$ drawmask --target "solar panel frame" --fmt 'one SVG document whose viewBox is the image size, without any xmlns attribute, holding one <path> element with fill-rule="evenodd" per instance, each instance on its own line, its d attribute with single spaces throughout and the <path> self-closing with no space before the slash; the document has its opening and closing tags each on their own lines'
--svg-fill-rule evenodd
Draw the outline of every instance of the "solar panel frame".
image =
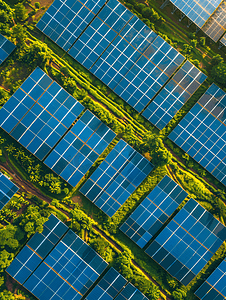
<svg viewBox="0 0 226 300">
<path fill-rule="evenodd" d="M 226 141 L 225 132 L 225 125 L 226 121 L 225 108 L 226 93 L 213 83 L 206 92 L 176 127 L 170 134 L 169 138 L 199 163 L 216 178 L 226 186 L 226 149 L 225 145 Z"/>
<path fill-rule="evenodd" d="M 1 34 L 0 35 L 0 65 L 4 62 L 13 51 L 16 47 L 16 46 L 5 37 Z"/>
<path fill-rule="evenodd" d="M 12 182 L 4 175 L 0 172 L 0 211 L 6 205 L 19 189 L 16 185 Z"/>
<path fill-rule="evenodd" d="M 170 121 L 182 107 L 190 98 L 206 79 L 208 77 L 203 73 L 191 63 L 187 60 L 184 65 L 179 69 L 173 77 L 153 100 L 148 106 L 142 114 L 142 115 L 159 129 L 162 130 Z"/>
<path fill-rule="evenodd" d="M 199 204 L 195 200 L 191 198 L 181 210 L 176 215 L 150 245 L 145 252 L 150 256 L 168 272 L 186 286 L 191 282 L 194 277 L 198 274 L 212 257 L 222 244 L 224 242 L 226 231 L 226 227 L 215 218 Z"/>
<path fill-rule="evenodd" d="M 198 298 L 202 300 L 217 299 L 225 299 L 226 295 L 225 283 L 226 281 L 226 260 L 224 259 L 220 264 L 213 272 L 205 281 L 195 292 L 195 294 Z"/>
<path fill-rule="evenodd" d="M 43 71 L 38 66 L 14 94 L 11 97 L 0 110 L 0 126 L 29 151 L 42 161 L 60 139 L 66 132 L 84 109 L 84 106 L 81 104 L 52 79 Z"/>
<path fill-rule="evenodd" d="M 121 224 L 120 230 L 125 234 L 140 247 L 143 248 L 165 223 L 186 197 L 187 197 L 188 193 L 186 192 L 177 184 L 169 177 L 166 175 L 141 203 L 122 225 Z"/>
<path fill-rule="evenodd" d="M 111 151 L 105 159 L 86 182 L 81 188 L 80 191 L 85 196 L 105 213 L 111 218 L 117 210 L 123 205 L 128 198 L 141 183 L 146 178 L 153 168 L 153 165 L 145 158 L 125 142 L 121 139 Z"/>
<path fill-rule="evenodd" d="M 45 160 L 44 163 L 56 173 L 74 187 L 75 187 L 90 168 L 97 159 L 103 152 L 116 136 L 116 134 L 93 114 L 88 110 L 87 110 L 52 151 Z"/>
</svg>

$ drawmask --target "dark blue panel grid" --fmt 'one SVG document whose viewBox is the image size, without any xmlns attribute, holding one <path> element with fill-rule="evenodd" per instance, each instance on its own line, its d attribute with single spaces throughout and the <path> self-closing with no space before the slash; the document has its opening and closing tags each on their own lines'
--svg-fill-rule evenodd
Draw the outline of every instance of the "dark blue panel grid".
<svg viewBox="0 0 226 300">
<path fill-rule="evenodd" d="M 6 38 L 2 35 L 0 33 L 0 66 L 1 64 L 12 52 L 15 48 L 16 46 Z"/>
<path fill-rule="evenodd" d="M 111 268 L 104 276 L 100 281 L 88 295 L 85 299 L 88 300 L 114 300 L 117 295 L 124 287 L 127 283 L 127 280 L 113 268 Z"/>
<path fill-rule="evenodd" d="M 110 0 L 104 7 L 101 11 L 70 50 L 69 54 L 77 60 L 84 66 L 88 69 L 92 67 L 92 66 L 98 58 L 105 50 L 113 40 L 121 31 L 131 18 L 133 18 L 133 14 L 124 6 L 116 0 Z"/>
<path fill-rule="evenodd" d="M 114 89 L 132 67 L 138 59 L 151 43 L 157 36 L 154 32 L 150 29 L 140 20 L 135 16 L 126 24 L 126 25 L 121 31 L 119 35 L 114 34 L 115 37 L 112 42 L 105 50 L 90 70 L 94 74 L 112 89 Z"/>
<path fill-rule="evenodd" d="M 19 189 L 16 185 L 9 180 L 9 179 L 0 172 L 0 210 L 4 207 L 13 196 Z"/>
<path fill-rule="evenodd" d="M 43 226 L 43 233 L 37 233 L 29 240 L 27 244 L 19 253 L 8 268 L 7 267 L 7 272 L 15 279 L 21 284 L 23 284 L 42 261 L 51 251 L 67 231 L 68 227 L 57 218 L 53 215 L 50 215 L 49 219 Z"/>
<path fill-rule="evenodd" d="M 215 270 L 206 280 L 195 292 L 195 295 L 201 299 L 202 300 L 224 300 L 226 297 L 226 260 L 223 260 L 221 263 Z"/>
<path fill-rule="evenodd" d="M 92 20 L 99 11 L 106 1 L 107 0 L 55 0 L 36 26 L 39 29 L 49 37 L 62 48 L 67 52 L 82 32 L 86 27 Z"/>
<path fill-rule="evenodd" d="M 148 298 L 144 295 L 134 286 L 130 283 L 129 282 L 126 286 L 115 299 L 116 300 L 148 300 Z"/>
<path fill-rule="evenodd" d="M 114 138 L 117 135 L 89 111 L 87 110 L 55 148 L 46 159 L 44 163 L 74 187 L 76 186 L 81 179 Z"/>
<path fill-rule="evenodd" d="M 169 0 L 180 10 L 193 22 L 200 28 L 201 28 L 219 5 L 220 4 L 222 0 L 173 0 Z"/>
<path fill-rule="evenodd" d="M 169 78 L 172 75 L 185 59 L 177 50 L 172 47 L 159 36 L 158 36 L 148 48 L 144 52 L 118 84 L 114 89 L 115 94 L 116 93 L 139 112 L 141 112 L 147 105 Z"/>
<path fill-rule="evenodd" d="M 123 205 L 128 198 L 141 183 L 146 178 L 153 168 L 153 165 L 145 158 L 125 142 L 121 139 L 106 158 L 90 177 L 80 190 L 84 195 L 110 217 L 112 217 L 117 210 Z"/>
<path fill-rule="evenodd" d="M 144 247 L 163 225 L 182 202 L 186 198 L 188 194 L 177 184 L 169 177 L 166 175 L 161 181 L 154 189 L 137 208 L 123 224 L 120 228 L 129 238 L 142 248 Z"/>
<path fill-rule="evenodd" d="M 25 283 L 24 286 L 32 293 L 41 300 L 52 299 L 66 299 L 64 300 L 72 299 L 76 300 L 81 298 L 88 290 L 106 268 L 108 264 L 91 248 L 72 231 L 70 229 L 60 242 L 56 246 L 53 250 Z"/>
<path fill-rule="evenodd" d="M 47 155 L 83 110 L 85 108 L 81 104 L 54 81 L 39 68 L 36 68 L 34 72 L 32 73 L 15 93 L 0 110 L 0 126 L 21 144 L 37 157 L 41 160 Z"/>
<path fill-rule="evenodd" d="M 175 115 L 179 110 L 195 92 L 199 87 L 205 80 L 208 77 L 200 71 L 192 64 L 188 60 L 185 63 L 168 83 L 154 99 L 145 110 L 142 115 L 158 128 L 163 129 Z"/>
<path fill-rule="evenodd" d="M 211 85 L 211 86 L 195 105 L 170 134 L 169 138 L 174 142 L 192 157 L 214 176 L 226 186 L 226 93 L 214 84 Z"/>
<path fill-rule="evenodd" d="M 174 277 L 178 279 L 184 286 L 188 285 L 191 281 L 202 269 L 212 257 L 222 244 L 224 242 L 226 234 L 226 229 L 224 225 L 214 218 L 212 214 L 207 211 L 193 199 L 190 199 L 187 203 L 173 219 L 163 230 L 151 244 L 145 252 L 150 256 Z"/>
</svg>

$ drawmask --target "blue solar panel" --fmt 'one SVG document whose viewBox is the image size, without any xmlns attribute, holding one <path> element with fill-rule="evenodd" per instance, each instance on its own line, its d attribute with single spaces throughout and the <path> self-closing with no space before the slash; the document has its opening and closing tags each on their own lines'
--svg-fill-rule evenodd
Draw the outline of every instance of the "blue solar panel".
<svg viewBox="0 0 226 300">
<path fill-rule="evenodd" d="M 193 22 L 200 28 L 201 28 L 212 14 L 222 1 L 223 0 L 197 0 L 199 1 L 191 0 L 169 0 L 180 10 Z"/>
<path fill-rule="evenodd" d="M 211 85 L 211 86 L 195 105 L 170 134 L 169 138 L 174 142 L 192 157 L 214 176 L 226 186 L 226 126 L 225 128 L 226 120 L 226 93 L 214 84 Z"/>
<path fill-rule="evenodd" d="M 37 157 L 42 160 L 51 150 L 76 119 L 80 113 L 84 110 L 83 106 L 47 75 L 39 68 L 36 68 L 35 70 L 0 110 L 0 126 L 21 144 Z"/>
<path fill-rule="evenodd" d="M 133 16 L 133 14 L 127 9 L 121 3 L 116 0 L 110 0 L 104 7 L 101 11 L 70 50 L 68 53 L 82 64 L 89 70 L 99 57 L 116 37 Z"/>
<path fill-rule="evenodd" d="M 125 75 L 116 87 L 115 86 L 114 92 L 116 93 L 139 112 L 141 112 L 160 89 L 173 74 L 185 59 L 179 52 L 172 47 L 159 36 L 158 36 L 148 48 L 144 52 L 138 59 L 129 71 Z"/>
<path fill-rule="evenodd" d="M 148 175 L 153 168 L 153 165 L 145 158 L 125 142 L 121 139 L 106 158 L 90 177 L 80 190 L 84 195 L 111 218 L 114 214 Z"/>
<path fill-rule="evenodd" d="M 192 64 L 188 60 L 185 63 L 174 76 L 154 99 L 145 110 L 142 115 L 146 118 L 153 124 L 160 129 L 160 130 L 164 128 L 180 109 L 195 92 L 199 87 L 205 80 L 208 77 L 200 71 Z"/>
<path fill-rule="evenodd" d="M 91 286 L 103 272 L 107 268 L 107 263 L 91 248 L 72 231 L 54 216 L 50 216 L 49 220 L 44 224 L 44 230 L 42 234 L 35 234 L 13 261 L 6 271 L 40 300 L 53 299 L 57 299 L 66 300 L 71 299 L 76 300 L 81 299 Z M 40 250 L 39 244 L 43 244 L 48 239 L 54 246 L 45 245 L 49 250 L 45 251 L 45 256 L 40 256 L 38 251 Z"/>
<path fill-rule="evenodd" d="M 153 236 L 158 231 L 187 196 L 188 194 L 178 185 L 170 178 L 166 175 L 161 181 L 154 189 L 137 208 L 123 224 L 120 228 L 129 238 L 142 248 L 148 243 Z"/>
<path fill-rule="evenodd" d="M 9 56 L 16 47 L 15 45 L 2 35 L 0 33 L 0 66 L 4 60 Z"/>
<path fill-rule="evenodd" d="M 13 183 L 5 176 L 0 172 L 0 210 L 6 205 L 13 196 L 19 189 L 14 183 Z"/>
<path fill-rule="evenodd" d="M 202 300 L 224 300 L 226 297 L 226 260 L 224 259 L 221 263 L 215 270 L 206 280 L 195 292 L 195 295 L 201 299 Z"/>
<path fill-rule="evenodd" d="M 23 284 L 42 261 L 52 250 L 66 232 L 68 229 L 68 227 L 53 215 L 51 215 L 48 221 L 44 224 L 42 233 L 36 233 L 28 242 L 25 246 L 16 257 L 8 268 L 7 271 L 11 276 L 21 284 Z"/>
<path fill-rule="evenodd" d="M 195 200 L 190 199 L 187 203 L 150 245 L 145 252 L 150 256 L 174 277 L 178 279 L 183 285 L 188 285 L 191 281 L 202 269 L 212 257 L 225 240 L 226 232 L 226 227 L 222 224 L 200 205 Z"/>
<path fill-rule="evenodd" d="M 71 129 L 50 154 L 44 162 L 49 167 L 55 172 L 63 178 L 70 184 L 75 187 L 81 179 L 114 138 L 117 135 L 89 111 L 87 110 Z"/>
<path fill-rule="evenodd" d="M 107 0 L 55 0 L 36 26 L 62 48 L 67 52 L 79 36 L 99 11 L 106 1 Z"/>
<path fill-rule="evenodd" d="M 104 276 L 100 281 L 88 295 L 85 299 L 88 300 L 114 300 L 117 295 L 124 287 L 127 283 L 127 280 L 119 273 L 113 268 L 111 268 Z"/>
</svg>

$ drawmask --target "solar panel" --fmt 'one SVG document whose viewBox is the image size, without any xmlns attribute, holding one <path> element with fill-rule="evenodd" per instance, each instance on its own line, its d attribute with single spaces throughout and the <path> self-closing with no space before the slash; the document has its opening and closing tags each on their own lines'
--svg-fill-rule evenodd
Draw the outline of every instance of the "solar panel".
<svg viewBox="0 0 226 300">
<path fill-rule="evenodd" d="M 154 99 L 145 110 L 142 115 L 158 128 L 163 129 L 176 114 L 180 109 L 188 100 L 195 92 L 205 80 L 207 76 L 197 69 L 193 64 L 187 61 L 185 63 L 174 76 L 161 91 Z"/>
<path fill-rule="evenodd" d="M 82 105 L 47 75 L 39 68 L 36 68 L 35 70 L 0 110 L 0 126 L 21 144 L 37 157 L 41 160 L 47 155 L 84 109 L 84 106 Z"/>
<path fill-rule="evenodd" d="M 14 183 L 13 183 L 5 176 L 0 172 L 0 210 L 5 206 L 14 195 L 19 189 Z"/>
<path fill-rule="evenodd" d="M 5 59 L 9 56 L 16 47 L 15 45 L 2 35 L 0 33 L 0 65 L 2 64 Z"/>
<path fill-rule="evenodd" d="M 99 208 L 111 218 L 114 214 L 148 175 L 153 168 L 153 165 L 145 158 L 125 142 L 121 139 L 105 159 L 81 188 L 80 191 L 82 193 Z"/>
<path fill-rule="evenodd" d="M 36 26 L 42 31 L 57 44 L 67 52 L 79 36 L 92 20 L 99 11 L 106 1 L 107 0 L 55 0 L 41 19 Z"/>
<path fill-rule="evenodd" d="M 179 52 L 172 47 L 159 36 L 152 42 L 152 43 L 144 52 L 138 59 L 121 80 L 114 90 L 120 97 L 133 107 L 140 113 L 160 89 L 173 74 L 185 59 Z"/>
<path fill-rule="evenodd" d="M 202 29 L 213 41 L 217 42 L 226 30 L 226 1 L 224 0 L 219 6 L 203 27 Z"/>
<path fill-rule="evenodd" d="M 215 270 L 199 288 L 195 291 L 195 295 L 201 299 L 202 300 L 213 300 L 217 299 L 220 300 L 224 300 L 226 297 L 226 260 L 224 259 L 221 263 Z"/>
<path fill-rule="evenodd" d="M 52 250 L 69 228 L 65 225 L 53 215 L 50 215 L 49 219 L 43 226 L 43 233 L 36 233 L 28 242 L 25 246 L 19 253 L 8 268 L 7 271 L 11 276 L 21 284 L 23 284 L 42 261 Z"/>
<path fill-rule="evenodd" d="M 163 225 L 182 202 L 186 198 L 188 194 L 177 184 L 171 178 L 166 175 L 160 182 L 145 199 L 136 209 L 122 225 L 119 229 L 125 234 L 140 247 L 143 248 L 157 232 Z"/>
<path fill-rule="evenodd" d="M 117 135 L 95 116 L 91 112 L 87 110 L 59 143 L 53 150 L 44 162 L 49 167 L 55 172 L 63 178 L 70 184 L 75 187 L 81 179 L 93 164 L 115 137 Z"/>
<path fill-rule="evenodd" d="M 171 4 L 172 3 L 181 11 L 194 23 L 200 28 L 203 26 L 208 19 L 214 12 L 217 8 L 221 2 L 223 0 L 170 0 Z"/>
<path fill-rule="evenodd" d="M 225 46 L 226 46 L 226 32 L 222 38 L 221 38 L 220 42 Z"/>
<path fill-rule="evenodd" d="M 205 94 L 200 98 L 198 102 L 188 113 L 171 133 L 168 137 L 192 157 L 214 176 L 226 186 L 226 139 L 225 130 L 226 118 L 225 114 L 226 100 L 226 93 L 214 84 L 212 84 Z"/>
<path fill-rule="evenodd" d="M 190 199 L 187 203 L 150 245 L 145 252 L 150 256 L 174 277 L 178 279 L 185 286 L 189 284 L 192 280 L 202 269 L 225 240 L 226 230 L 225 226 L 222 224 L 200 205 L 195 200 Z"/>
<path fill-rule="evenodd" d="M 101 300 L 99 299 L 106 300 L 111 300 L 115 299 L 115 298 L 125 286 L 127 284 L 127 280 L 119 273 L 113 268 L 110 268 L 109 270 L 103 277 L 100 281 L 94 288 L 87 296 L 85 299 L 88 300 Z"/>
<path fill-rule="evenodd" d="M 108 264 L 91 248 L 79 237 L 71 230 L 55 217 L 51 216 L 49 220 L 44 226 L 44 230 L 43 234 L 35 234 L 13 261 L 6 271 L 40 300 L 53 299 L 72 299 L 74 300 L 81 299 L 91 286 L 103 272 L 106 268 Z M 39 244 L 48 240 L 52 245 L 47 245 L 48 250 L 43 249 L 46 256 L 40 256 L 37 250 L 40 248 Z M 48 228 L 49 232 L 46 231 Z"/>
</svg>

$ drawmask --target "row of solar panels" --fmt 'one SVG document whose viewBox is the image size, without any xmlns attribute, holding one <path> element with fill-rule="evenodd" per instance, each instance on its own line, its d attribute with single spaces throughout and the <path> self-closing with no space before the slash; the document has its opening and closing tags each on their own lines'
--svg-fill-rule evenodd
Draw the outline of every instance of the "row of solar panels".
<svg viewBox="0 0 226 300">
<path fill-rule="evenodd" d="M 4 175 L 0 172 L 0 210 L 6 205 L 15 194 L 18 190 L 18 187 L 13 183 Z"/>
<path fill-rule="evenodd" d="M 180 68 L 185 59 L 181 54 L 167 43 L 120 3 L 116 0 L 100 0 L 95 3 L 91 0 L 77 1 L 72 2 L 68 1 L 55 0 L 36 26 L 44 33 L 108 86 L 124 100 L 140 113 L 144 110 L 142 115 L 160 129 L 166 126 L 184 104 L 205 80 L 206 76 L 188 61 Z M 168 83 L 146 109 L 149 103 L 167 82 Z M 171 80 L 170 78 L 179 67 L 180 69 Z"/>
<path fill-rule="evenodd" d="M 87 109 L 84 113 L 84 107 L 39 68 L 35 70 L 0 110 L 0 126 L 15 139 L 56 173 L 74 187 L 75 187 L 93 164 L 117 135 Z M 102 163 L 90 178 L 83 189 L 85 194 L 110 217 L 116 212 L 153 169 L 153 165 L 144 157 L 122 140 L 120 140 Z"/>
<path fill-rule="evenodd" d="M 42 233 L 36 233 L 28 242 L 15 258 L 6 270 L 17 282 L 21 284 L 35 296 L 39 299 L 79 300 L 85 295 L 87 300 L 98 300 L 102 299 L 107 300 L 148 300 L 143 294 L 114 269 L 111 267 L 96 285 L 96 282 L 106 269 L 108 265 L 100 256 L 77 235 L 58 219 L 52 214 L 44 225 L 44 229 Z"/>
<path fill-rule="evenodd" d="M 226 30 L 226 4 L 225 0 L 201 0 L 197 1 L 193 0 L 169 0 L 174 5 L 185 15 L 195 24 L 214 41 L 216 42 L 219 40 Z"/>
</svg>

